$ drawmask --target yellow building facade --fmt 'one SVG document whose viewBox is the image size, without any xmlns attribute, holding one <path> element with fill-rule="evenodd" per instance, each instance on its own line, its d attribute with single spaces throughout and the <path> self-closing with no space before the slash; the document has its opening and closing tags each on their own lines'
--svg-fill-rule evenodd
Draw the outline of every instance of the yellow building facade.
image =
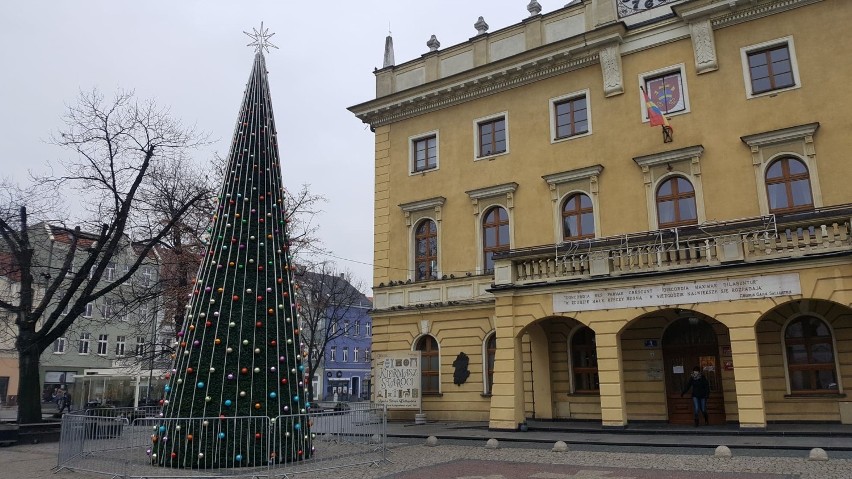
<svg viewBox="0 0 852 479">
<path fill-rule="evenodd" d="M 489 421 L 491 428 L 514 429 L 526 419 L 592 420 L 620 428 L 632 421 L 693 422 L 692 399 L 681 394 L 695 365 L 710 382 L 709 421 L 759 429 L 774 421 L 852 422 L 852 246 L 852 169 L 846 159 L 850 144 L 852 98 L 844 84 L 852 74 L 852 63 L 830 59 L 852 46 L 845 28 L 852 4 L 841 0 L 665 1 L 582 0 L 545 14 L 530 6 L 530 16 L 519 23 L 441 50 L 434 41 L 422 58 L 376 70 L 377 98 L 349 109 L 375 131 L 375 218 L 373 352 L 422 351 L 422 412 L 434 420 Z M 672 127 L 654 126 L 643 90 Z M 391 411 L 395 418 L 413 418 L 415 411 Z"/>
</svg>

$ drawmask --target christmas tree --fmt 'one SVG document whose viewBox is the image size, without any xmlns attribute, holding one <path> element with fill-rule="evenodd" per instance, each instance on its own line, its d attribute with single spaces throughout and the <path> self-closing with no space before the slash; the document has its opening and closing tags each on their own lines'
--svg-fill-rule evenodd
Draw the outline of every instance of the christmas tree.
<svg viewBox="0 0 852 479">
<path fill-rule="evenodd" d="M 175 361 L 163 396 L 163 418 L 152 432 L 151 462 L 168 467 L 201 468 L 251 467 L 306 459 L 312 452 L 304 374 L 301 362 L 295 287 L 289 245 L 287 217 L 273 112 L 263 51 L 272 46 L 263 26 L 251 36 L 257 49 L 233 137 L 223 184 L 210 226 L 208 248 L 195 281 L 182 330 L 178 331 Z"/>
</svg>

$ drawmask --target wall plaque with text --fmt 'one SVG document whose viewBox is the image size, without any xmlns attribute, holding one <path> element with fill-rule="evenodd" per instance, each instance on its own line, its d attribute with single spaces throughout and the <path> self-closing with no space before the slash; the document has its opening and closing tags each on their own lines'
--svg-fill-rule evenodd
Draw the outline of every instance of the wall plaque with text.
<svg viewBox="0 0 852 479">
<path fill-rule="evenodd" d="M 676 304 L 702 303 L 795 295 L 801 294 L 801 287 L 798 273 L 747 277 L 722 280 L 686 282 L 608 289 L 593 290 L 553 294 L 553 312 L 572 312 L 654 306 L 664 306 Z"/>
</svg>

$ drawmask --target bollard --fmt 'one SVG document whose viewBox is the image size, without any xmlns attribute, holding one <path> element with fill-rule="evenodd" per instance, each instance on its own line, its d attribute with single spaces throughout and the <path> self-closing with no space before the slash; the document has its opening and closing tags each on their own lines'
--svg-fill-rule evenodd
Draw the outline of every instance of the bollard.
<svg viewBox="0 0 852 479">
<path fill-rule="evenodd" d="M 496 438 L 492 438 L 487 441 L 485 448 L 490 449 L 498 449 L 499 447 L 499 442 Z"/>
<path fill-rule="evenodd" d="M 714 453 L 714 457 L 724 458 L 728 458 L 732 457 L 732 452 L 727 446 L 721 445 L 716 448 Z"/>
<path fill-rule="evenodd" d="M 809 454 L 808 461 L 826 461 L 829 459 L 827 453 L 824 449 L 820 448 L 812 448 Z"/>
<path fill-rule="evenodd" d="M 425 445 L 428 446 L 433 447 L 438 445 L 438 439 L 434 436 L 429 436 L 426 440 L 426 441 Z"/>
<path fill-rule="evenodd" d="M 557 441 L 554 445 L 552 449 L 552 452 L 567 452 L 568 450 L 568 446 L 565 442 L 561 441 Z"/>
</svg>

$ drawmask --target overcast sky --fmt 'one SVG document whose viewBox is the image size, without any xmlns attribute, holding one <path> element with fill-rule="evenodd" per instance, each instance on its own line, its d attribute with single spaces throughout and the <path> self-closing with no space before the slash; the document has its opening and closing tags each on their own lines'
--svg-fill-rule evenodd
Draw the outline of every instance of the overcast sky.
<svg viewBox="0 0 852 479">
<path fill-rule="evenodd" d="M 428 52 L 425 42 L 435 33 L 444 48 L 463 42 L 476 34 L 473 24 L 483 15 L 492 32 L 527 18 L 527 0 L 415 0 L 248 1 L 198 0 L 92 1 L 0 0 L 0 175 L 25 184 L 28 170 L 41 171 L 70 154 L 44 141 L 61 126 L 60 116 L 81 90 L 97 88 L 110 95 L 118 88 L 135 90 L 138 99 L 153 98 L 159 105 L 171 107 L 172 116 L 209 134 L 215 143 L 195 154 L 195 162 L 208 163 L 214 152 L 226 155 L 254 55 L 243 32 L 263 24 L 277 34 L 270 40 L 280 48 L 266 55 L 285 186 L 292 190 L 309 183 L 312 192 L 328 198 L 320 218 L 320 234 L 339 266 L 348 269 L 370 289 L 372 285 L 373 226 L 373 134 L 345 108 L 375 98 L 374 68 L 382 66 L 384 43 L 390 25 L 394 40 L 397 65 Z M 568 2 L 541 1 L 545 13 L 561 7 Z"/>
</svg>

